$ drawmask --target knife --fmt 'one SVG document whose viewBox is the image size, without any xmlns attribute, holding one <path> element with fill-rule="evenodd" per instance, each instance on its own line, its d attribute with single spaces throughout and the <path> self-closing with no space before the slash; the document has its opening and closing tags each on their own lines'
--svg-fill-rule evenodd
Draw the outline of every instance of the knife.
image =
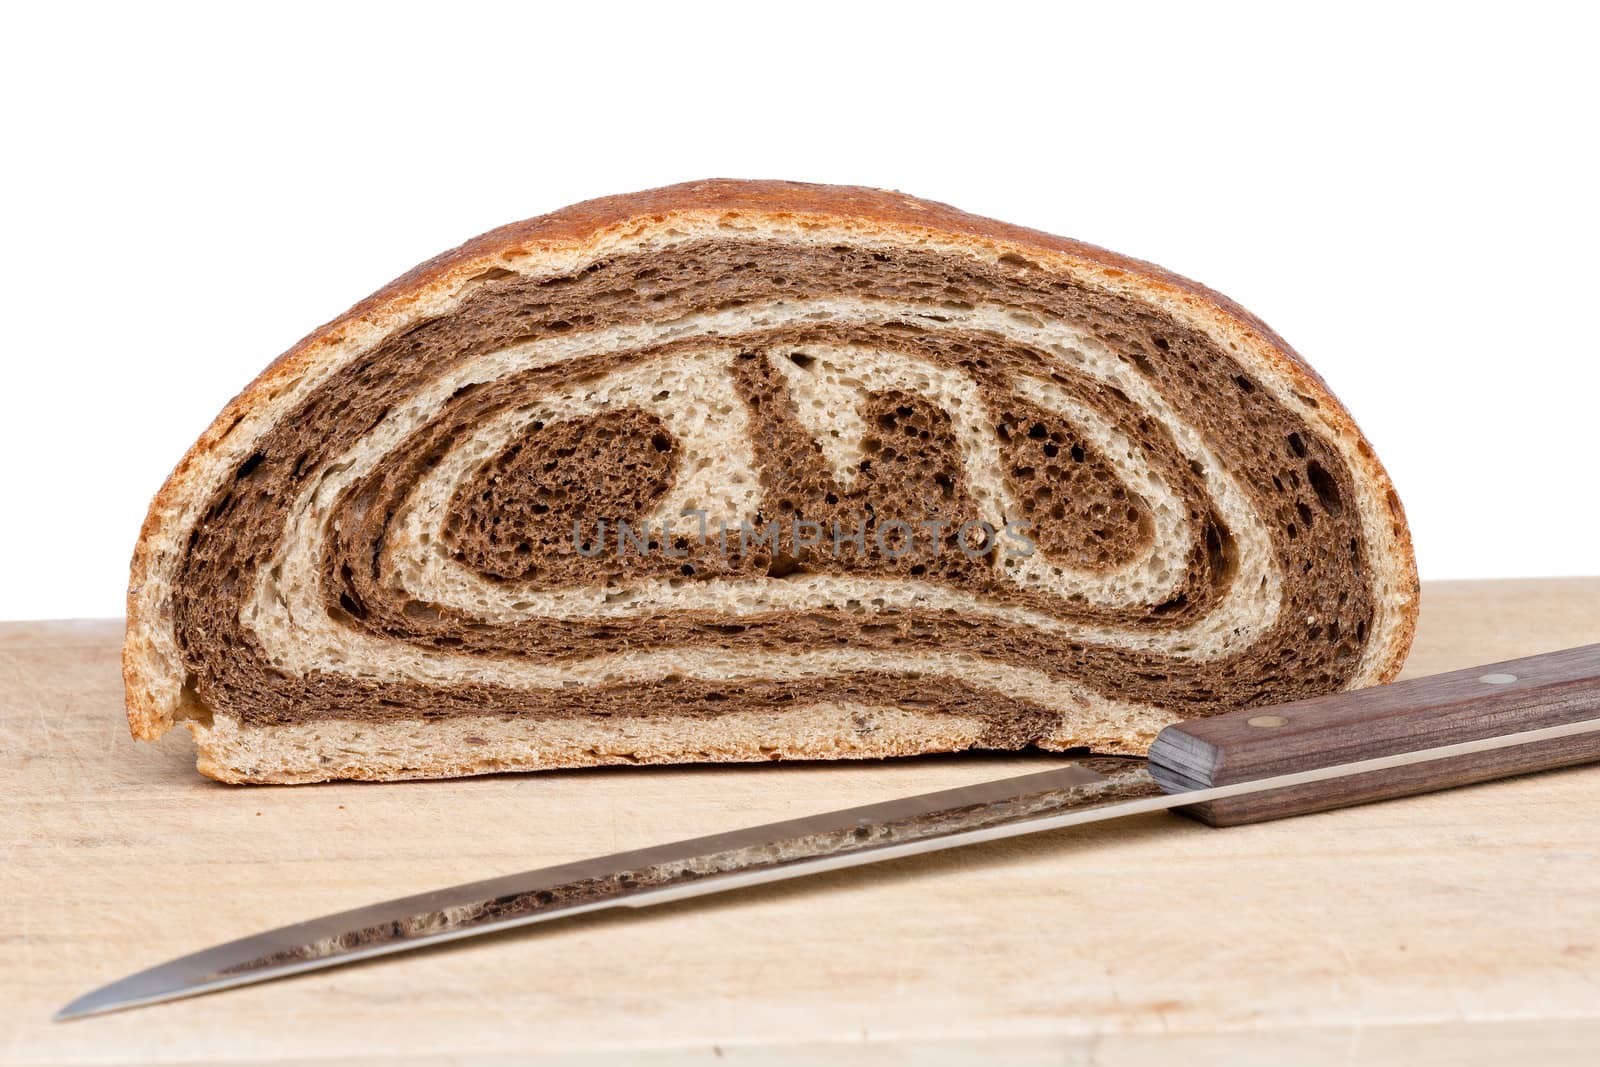
<svg viewBox="0 0 1600 1067">
<path fill-rule="evenodd" d="M 827 871 L 1130 815 L 1170 809 L 1217 827 L 1242 825 L 1600 760 L 1600 643 L 1456 672 L 1168 725 L 1144 758 L 1087 757 L 1064 768 L 784 821 L 450 887 L 281 927 L 175 959 L 90 992 L 67 1005 L 54 1018 L 64 1020 L 207 993 L 518 926 L 614 907 L 641 907 Z"/>
</svg>

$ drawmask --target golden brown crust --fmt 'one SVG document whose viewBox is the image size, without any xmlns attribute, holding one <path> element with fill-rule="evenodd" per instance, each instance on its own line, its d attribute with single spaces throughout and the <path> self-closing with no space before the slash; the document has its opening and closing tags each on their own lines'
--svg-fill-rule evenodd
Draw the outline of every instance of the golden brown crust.
<svg viewBox="0 0 1600 1067">
<path fill-rule="evenodd" d="M 709 180 L 590 201 L 490 231 L 413 269 L 306 337 L 272 363 L 228 405 L 182 459 L 152 503 L 132 561 L 124 671 L 130 727 L 135 736 L 152 740 L 172 725 L 171 700 L 158 692 L 150 671 L 149 629 L 165 621 L 151 616 L 151 599 L 138 594 L 152 575 L 152 540 L 175 510 L 184 492 L 240 423 L 354 332 L 386 331 L 476 275 L 515 266 L 518 261 L 591 246 L 606 238 L 669 225 L 675 216 L 720 216 L 743 225 L 848 222 L 868 231 L 920 232 L 991 255 L 1006 248 L 1025 262 L 1029 254 L 1064 262 L 1108 287 L 1135 291 L 1145 298 L 1176 306 L 1265 355 L 1284 379 L 1314 407 L 1336 437 L 1351 444 L 1366 480 L 1388 501 L 1390 586 L 1396 621 L 1385 644 L 1372 655 L 1376 669 L 1366 681 L 1389 681 L 1399 672 L 1415 626 L 1417 581 L 1410 537 L 1394 487 L 1355 423 L 1318 375 L 1270 328 L 1226 297 L 1155 266 L 1065 238 L 968 214 L 948 206 L 878 189 L 769 181 Z"/>
</svg>

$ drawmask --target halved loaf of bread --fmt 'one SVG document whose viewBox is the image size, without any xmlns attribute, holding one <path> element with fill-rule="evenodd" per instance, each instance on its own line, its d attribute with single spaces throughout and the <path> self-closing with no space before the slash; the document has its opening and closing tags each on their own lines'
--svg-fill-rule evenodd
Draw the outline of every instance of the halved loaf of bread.
<svg viewBox="0 0 1600 1067">
<path fill-rule="evenodd" d="M 1407 528 L 1389 479 L 1343 406 L 1279 337 L 1225 298 L 1150 265 L 892 192 L 775 182 L 708 181 L 594 201 L 489 233 L 416 269 L 296 345 L 227 406 L 154 499 L 133 560 L 124 669 L 133 734 L 154 740 L 180 721 L 194 733 L 204 774 L 241 783 L 411 778 L 600 764 L 861 757 L 1028 745 L 1140 754 L 1163 726 L 1178 719 L 1386 681 L 1398 671 L 1412 635 L 1418 590 Z"/>
</svg>

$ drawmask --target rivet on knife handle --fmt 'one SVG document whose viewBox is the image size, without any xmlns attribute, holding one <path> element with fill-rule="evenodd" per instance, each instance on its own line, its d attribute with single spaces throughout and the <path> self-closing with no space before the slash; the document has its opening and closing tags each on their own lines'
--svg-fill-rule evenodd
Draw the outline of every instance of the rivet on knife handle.
<svg viewBox="0 0 1600 1067">
<path fill-rule="evenodd" d="M 1243 711 L 1168 726 L 1149 751 L 1151 774 L 1170 792 L 1224 785 L 1575 722 L 1600 716 L 1600 643 L 1353 692 L 1338 693 L 1274 707 L 1269 713 Z M 1600 734 L 1590 733 L 1316 782 L 1271 792 L 1232 797 L 1178 810 L 1214 826 L 1238 825 L 1437 790 L 1600 759 Z"/>
</svg>

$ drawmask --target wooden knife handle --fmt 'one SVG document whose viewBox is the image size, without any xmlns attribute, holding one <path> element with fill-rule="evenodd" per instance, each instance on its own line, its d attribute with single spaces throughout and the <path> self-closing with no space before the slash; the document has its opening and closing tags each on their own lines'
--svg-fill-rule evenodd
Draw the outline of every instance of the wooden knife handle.
<svg viewBox="0 0 1600 1067">
<path fill-rule="evenodd" d="M 1149 752 L 1151 774 L 1170 792 L 1230 784 L 1452 744 L 1600 718 L 1600 643 L 1461 671 L 1174 724 L 1162 731 Z M 1600 733 L 1586 733 L 1219 800 L 1178 810 L 1214 826 L 1238 825 L 1453 787 L 1497 778 L 1600 760 Z"/>
</svg>

